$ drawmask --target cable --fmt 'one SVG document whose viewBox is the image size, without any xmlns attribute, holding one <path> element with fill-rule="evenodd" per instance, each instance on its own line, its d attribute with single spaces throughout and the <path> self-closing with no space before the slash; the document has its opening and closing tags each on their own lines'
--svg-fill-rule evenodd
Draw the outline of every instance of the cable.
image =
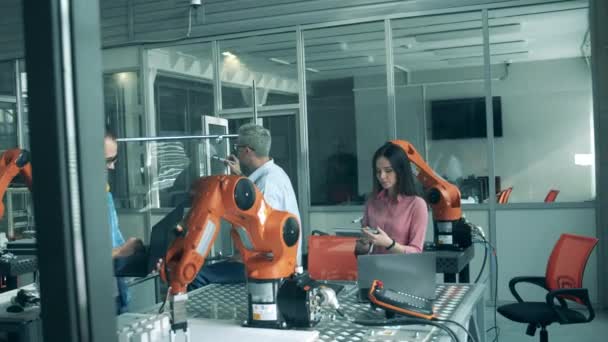
<svg viewBox="0 0 608 342">
<path fill-rule="evenodd" d="M 496 329 L 496 333 L 495 338 L 492 342 L 498 342 L 499 338 L 500 330 L 498 327 L 497 322 L 497 300 L 498 292 L 497 294 L 498 286 L 498 261 L 497 256 L 496 249 L 490 244 L 493 250 L 493 252 L 495 263 L 495 279 L 494 300 L 494 328 Z"/>
<path fill-rule="evenodd" d="M 498 288 L 498 259 L 495 247 L 488 241 L 484 239 L 484 243 L 490 247 L 491 253 L 494 257 L 495 268 L 494 277 L 495 275 L 494 282 L 494 326 L 486 330 L 486 333 L 495 330 L 495 337 L 492 342 L 498 342 L 499 340 L 500 330 L 497 324 L 497 298 L 498 292 L 497 294 Z"/>
<path fill-rule="evenodd" d="M 161 314 L 163 313 L 165 305 L 167 301 L 170 294 L 171 287 L 170 286 L 167 290 L 167 292 L 164 300 L 159 309 L 158 313 Z"/>
<path fill-rule="evenodd" d="M 171 287 L 170 285 L 167 289 L 166 295 L 164 300 L 159 309 L 158 313 L 161 314 L 164 310 L 165 305 L 167 301 L 171 291 Z M 163 266 L 164 266 L 166 282 L 168 284 L 170 284 L 170 274 L 167 268 L 167 263 L 165 262 Z"/>
<path fill-rule="evenodd" d="M 487 261 L 488 249 L 488 245 L 487 247 L 486 241 L 484 237 L 482 237 L 483 241 L 484 249 L 484 257 L 483 259 L 481 268 L 474 282 L 474 283 L 478 283 L 479 279 L 480 279 L 485 268 L 485 265 Z"/>
<path fill-rule="evenodd" d="M 433 321 L 441 322 L 445 322 L 454 324 L 458 326 L 463 330 L 464 330 L 470 340 L 474 342 L 477 342 L 477 340 L 475 339 L 467 328 L 458 322 L 453 320 L 447 319 L 441 319 L 433 318 Z"/>
<path fill-rule="evenodd" d="M 446 332 L 450 337 L 453 341 L 460 342 L 460 341 L 454 332 L 448 327 L 442 324 L 429 320 L 420 319 L 414 318 L 398 318 L 400 319 L 382 320 L 355 320 L 353 323 L 366 326 L 381 326 L 404 325 L 431 325 L 436 327 Z"/>
<path fill-rule="evenodd" d="M 494 276 L 494 326 L 486 330 L 486 333 L 496 329 L 496 335 L 492 342 L 498 342 L 499 338 L 500 330 L 497 324 L 497 301 L 498 279 L 498 261 L 497 256 L 496 249 L 483 235 L 479 235 L 482 240 L 481 241 L 477 240 L 475 242 L 479 243 L 483 243 L 485 248 L 486 253 L 484 256 L 484 260 L 482 264 L 482 268 L 480 272 L 475 281 L 477 283 L 483 271 L 487 257 L 488 249 L 488 245 L 490 248 L 490 252 L 494 257 L 495 272 Z"/>
</svg>

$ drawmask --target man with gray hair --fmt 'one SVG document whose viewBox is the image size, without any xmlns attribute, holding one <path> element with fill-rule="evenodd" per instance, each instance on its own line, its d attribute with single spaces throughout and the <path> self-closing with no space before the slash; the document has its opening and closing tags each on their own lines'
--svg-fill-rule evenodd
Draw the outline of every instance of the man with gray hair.
<svg viewBox="0 0 608 342">
<path fill-rule="evenodd" d="M 240 127 L 237 140 L 233 147 L 233 155 L 229 156 L 227 162 L 232 174 L 247 176 L 260 190 L 264 195 L 264 199 L 272 208 L 283 211 L 286 211 L 296 216 L 299 222 L 301 222 L 295 191 L 287 174 L 281 167 L 275 164 L 273 159 L 269 155 L 271 147 L 271 135 L 269 130 L 261 126 L 253 124 L 247 124 Z M 300 228 L 300 238 L 298 243 L 297 264 L 301 266 L 302 244 L 302 233 Z"/>
<path fill-rule="evenodd" d="M 288 176 L 280 166 L 276 165 L 269 155 L 271 144 L 271 132 L 259 125 L 247 124 L 240 127 L 237 140 L 233 147 L 234 154 L 230 155 L 225 163 L 230 169 L 232 174 L 247 176 L 258 188 L 263 194 L 266 202 L 274 209 L 288 212 L 296 216 L 299 222 L 301 222 L 295 193 L 290 180 Z M 187 289 L 192 290 L 211 283 L 235 283 L 246 282 L 244 265 L 240 261 L 232 260 L 204 266 Z M 301 266 L 302 244 L 302 233 L 300 227 L 297 256 L 297 265 Z"/>
</svg>

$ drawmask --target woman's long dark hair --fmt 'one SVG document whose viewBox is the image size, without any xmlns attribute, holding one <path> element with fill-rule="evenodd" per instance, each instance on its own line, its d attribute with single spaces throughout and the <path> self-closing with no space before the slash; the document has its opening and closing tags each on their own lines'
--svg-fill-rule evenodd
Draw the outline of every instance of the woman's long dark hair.
<svg viewBox="0 0 608 342">
<path fill-rule="evenodd" d="M 376 195 L 383 189 L 376 175 L 376 162 L 378 158 L 383 157 L 388 159 L 397 177 L 396 190 L 397 195 L 415 196 L 419 195 L 414 182 L 414 177 L 409 159 L 402 148 L 389 142 L 387 142 L 375 152 L 372 161 L 373 189 L 373 194 Z"/>
</svg>

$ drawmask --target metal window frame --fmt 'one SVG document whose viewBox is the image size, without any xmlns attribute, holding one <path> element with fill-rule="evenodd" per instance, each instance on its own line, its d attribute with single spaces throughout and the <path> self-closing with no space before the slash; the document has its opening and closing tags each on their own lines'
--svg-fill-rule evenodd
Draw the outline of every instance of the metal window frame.
<svg viewBox="0 0 608 342">
<path fill-rule="evenodd" d="M 494 117 L 493 112 L 491 66 L 490 43 L 489 20 L 488 9 L 482 9 L 482 26 L 483 44 L 485 103 L 486 111 L 486 129 L 487 131 L 486 142 L 488 174 L 488 192 L 488 219 L 490 243 L 495 247 L 497 242 L 496 237 L 496 228 L 497 224 L 496 211 L 495 159 Z M 490 289 L 491 297 L 496 299 L 498 294 L 493 290 L 497 287 L 495 283 L 497 277 L 490 277 L 491 284 Z M 497 270 L 493 263 L 490 261 L 490 274 L 496 274 Z"/>
<path fill-rule="evenodd" d="M 596 213 L 596 229 L 599 240 L 598 247 L 598 297 L 602 308 L 608 307 L 608 264 L 605 260 L 608 260 L 608 213 L 601 208 L 608 208 L 608 182 L 606 177 L 599 177 L 601 171 L 605 169 L 608 164 L 608 138 L 598 133 L 608 124 L 608 103 L 605 99 L 608 83 L 604 75 L 608 70 L 605 66 L 608 55 L 606 44 L 608 37 L 605 33 L 607 25 L 603 15 L 608 8 L 604 0 L 589 0 L 589 22 L 592 53 L 591 58 L 593 93 L 593 112 L 595 139 L 595 164 L 596 186 L 596 200 L 594 201 Z"/>
<path fill-rule="evenodd" d="M 397 139 L 397 130 L 396 107 L 395 81 L 393 45 L 393 39 L 391 21 L 390 19 L 384 19 L 385 57 L 387 82 L 386 86 L 387 92 L 387 97 L 388 119 L 387 121 L 388 125 L 387 129 L 388 135 L 391 140 Z"/>
<path fill-rule="evenodd" d="M 311 207 L 310 198 L 310 169 L 309 146 L 308 121 L 307 108 L 307 88 L 305 58 L 304 31 L 299 25 L 296 29 L 296 38 L 297 68 L 299 87 L 299 108 L 297 121 L 298 133 L 298 141 L 297 150 L 299 151 L 298 170 L 298 193 L 300 197 L 299 205 L 301 210 L 300 215 L 301 224 L 303 228 L 301 236 L 304 237 L 308 235 L 310 228 L 310 211 Z M 307 239 L 303 239 L 302 244 L 303 255 L 307 250 Z"/>
<path fill-rule="evenodd" d="M 16 105 L 17 113 L 16 111 L 17 123 L 17 139 L 19 148 L 25 148 L 25 141 L 24 132 L 25 126 L 23 118 L 24 118 L 23 113 L 22 85 L 21 80 L 20 59 L 15 59 L 15 75 L 16 97 Z"/>
<path fill-rule="evenodd" d="M 64 0 L 53 0 L 42 2 L 27 0 L 24 5 L 26 60 L 28 67 L 28 91 L 30 114 L 31 148 L 34 167 L 33 172 L 36 190 L 33 194 L 36 221 L 39 225 L 37 236 L 39 243 L 37 249 L 40 275 L 41 313 L 44 339 L 48 341 L 116 341 L 113 293 L 107 207 L 104 188 L 102 79 L 99 13 L 98 1 L 87 2 Z"/>
</svg>

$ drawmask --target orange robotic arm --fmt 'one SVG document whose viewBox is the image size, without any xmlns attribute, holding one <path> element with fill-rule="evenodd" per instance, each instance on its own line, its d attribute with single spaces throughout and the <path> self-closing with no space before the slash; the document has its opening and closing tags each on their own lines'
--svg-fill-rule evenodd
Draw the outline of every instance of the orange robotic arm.
<svg viewBox="0 0 608 342">
<path fill-rule="evenodd" d="M 23 176 L 27 186 L 31 191 L 32 181 L 32 173 L 31 166 L 29 162 L 29 152 L 27 151 L 16 148 L 5 151 L 0 157 L 0 220 L 3 216 L 4 212 L 4 205 L 1 199 L 3 198 L 6 191 L 12 180 L 19 174 Z"/>
<path fill-rule="evenodd" d="M 162 279 L 169 283 L 170 299 L 173 331 L 182 330 L 187 333 L 187 320 L 185 308 L 187 297 L 187 285 L 192 282 L 208 255 L 221 227 L 221 218 L 233 224 L 232 235 L 243 257 L 249 282 L 249 290 L 265 298 L 274 299 L 275 304 L 267 301 L 260 305 L 256 303 L 256 296 L 249 296 L 250 321 L 255 325 L 258 321 L 265 325 L 279 325 L 283 322 L 276 306 L 276 291 L 282 281 L 295 273 L 299 232 L 299 223 L 295 216 L 286 212 L 275 210 L 266 204 L 261 193 L 248 178 L 237 176 L 220 175 L 201 178 L 193 184 L 191 192 L 192 204 L 186 218 L 184 235 L 177 237 L 167 251 L 164 263 L 160 270 Z"/>
<path fill-rule="evenodd" d="M 458 188 L 438 175 L 429 167 L 416 150 L 411 143 L 401 140 L 394 140 L 390 142 L 402 148 L 411 162 L 415 167 L 414 173 L 424 187 L 426 192 L 426 199 L 430 203 L 432 210 L 434 233 L 434 243 L 436 249 L 458 250 L 462 250 L 472 245 L 472 225 L 462 216 L 461 203 L 461 195 Z"/>
<path fill-rule="evenodd" d="M 433 212 L 433 219 L 437 221 L 455 221 L 461 219 L 462 214 L 461 209 L 461 197 L 459 189 L 455 186 L 436 174 L 421 157 L 411 143 L 403 140 L 392 140 L 391 143 L 402 148 L 411 162 L 416 168 L 416 176 L 428 192 L 427 199 L 431 205 Z"/>
<path fill-rule="evenodd" d="M 299 233 L 299 224 L 294 216 L 286 212 L 274 210 L 265 202 L 261 193 L 248 178 L 222 175 L 201 178 L 192 187 L 192 206 L 186 218 L 186 233 L 175 240 L 167 252 L 165 260 L 167 266 L 161 269 L 161 277 L 170 284 L 172 294 L 185 292 L 187 286 L 195 277 L 208 255 L 220 229 L 221 217 L 236 227 L 232 234 L 243 256 L 249 279 L 278 279 L 288 277 L 294 273 L 296 265 L 297 245 Z"/>
</svg>

